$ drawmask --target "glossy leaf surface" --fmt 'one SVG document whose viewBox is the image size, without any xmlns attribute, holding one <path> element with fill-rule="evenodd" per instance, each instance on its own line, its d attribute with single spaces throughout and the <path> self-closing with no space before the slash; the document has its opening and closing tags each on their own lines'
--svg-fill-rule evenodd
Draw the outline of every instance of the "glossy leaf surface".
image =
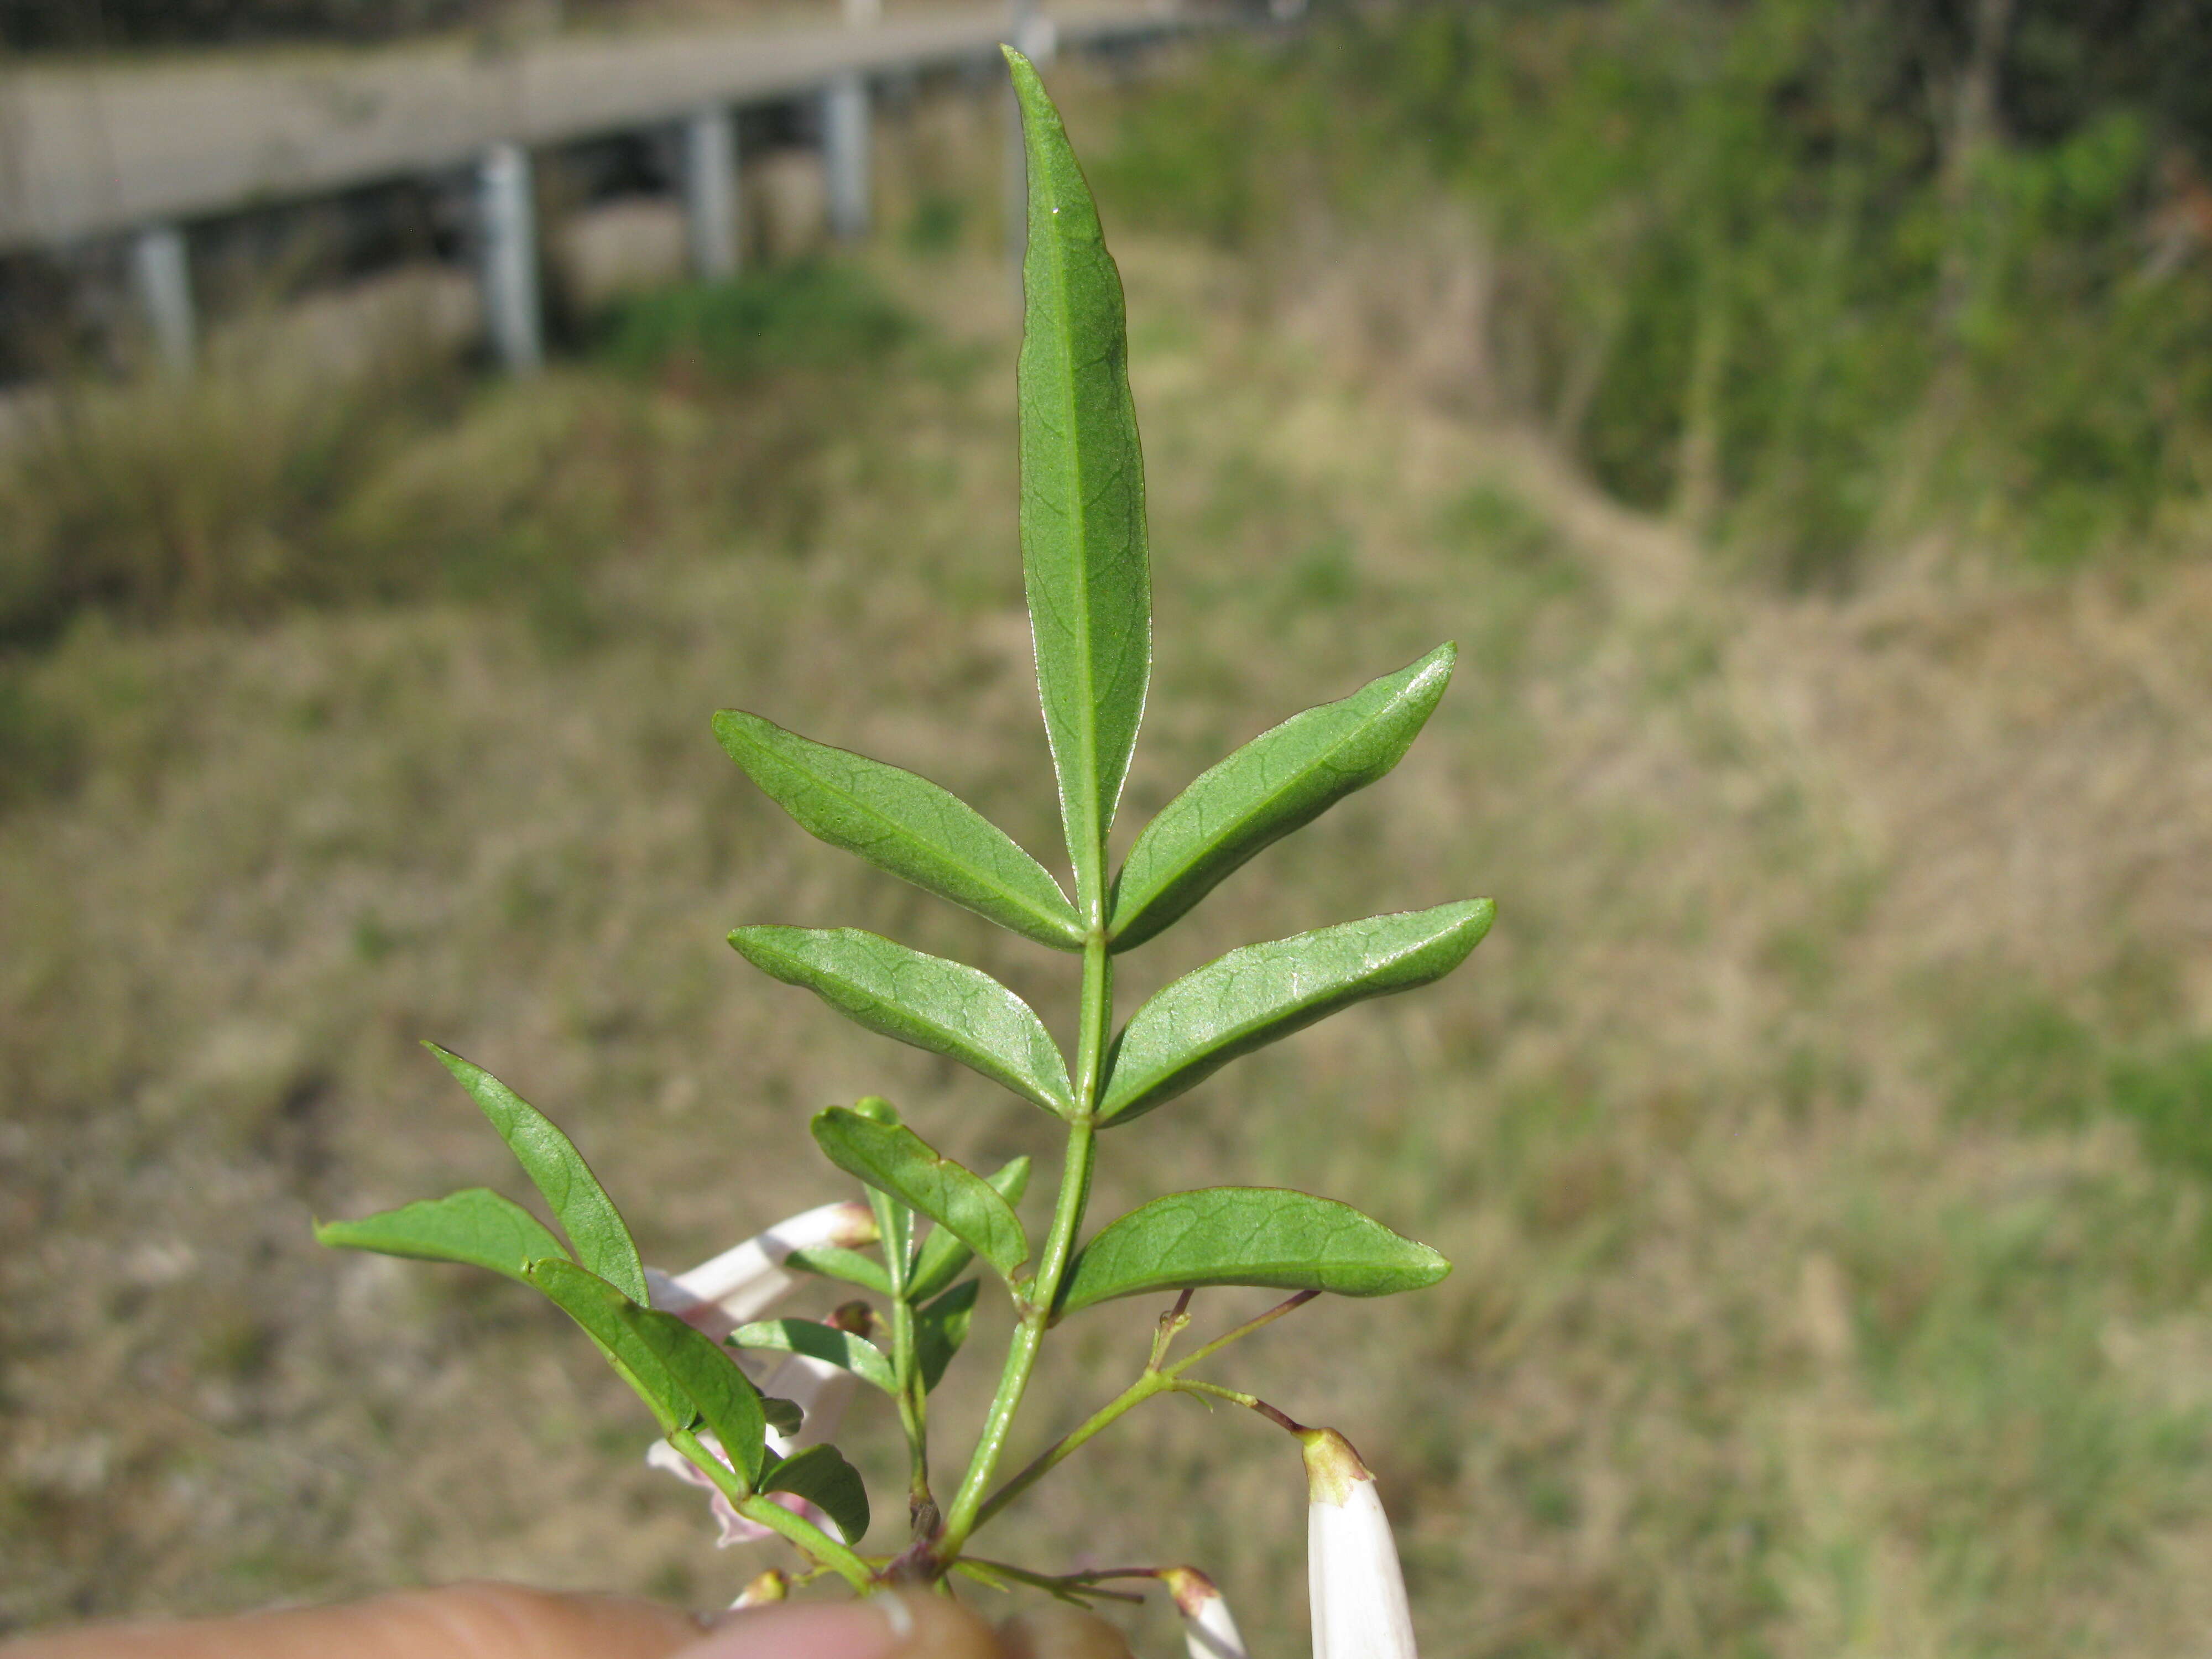
<svg viewBox="0 0 2212 1659">
<path fill-rule="evenodd" d="M 649 1301 L 642 1264 L 628 1230 L 615 1206 L 572 1142 L 550 1121 L 485 1070 L 433 1043 L 426 1045 L 471 1095 L 541 1193 L 572 1244 L 576 1261 L 637 1303 Z"/>
<path fill-rule="evenodd" d="M 623 1318 L 623 1309 L 638 1305 L 617 1287 L 565 1258 L 537 1261 L 529 1267 L 528 1279 L 564 1311 L 595 1340 L 609 1360 L 653 1412 L 665 1434 L 689 1425 L 695 1413 L 688 1393 L 676 1380 L 657 1353 Z"/>
<path fill-rule="evenodd" d="M 892 1394 L 897 1386 L 888 1358 L 880 1349 L 860 1336 L 815 1321 L 795 1317 L 751 1322 L 738 1328 L 727 1340 L 739 1347 L 798 1353 L 838 1366 Z"/>
<path fill-rule="evenodd" d="M 485 1188 L 471 1188 L 356 1220 L 316 1224 L 315 1237 L 323 1244 L 416 1259 L 447 1261 L 487 1267 L 526 1284 L 529 1263 L 543 1258 L 566 1258 L 568 1251 L 533 1215 L 503 1195 Z"/>
<path fill-rule="evenodd" d="M 924 1302 L 948 1286 L 973 1260 L 974 1251 L 955 1235 L 941 1227 L 934 1229 L 922 1244 L 908 1291 L 910 1301 Z M 1018 1206 L 1026 1189 L 1032 1164 L 1025 1154 L 1012 1160 L 986 1178 L 987 1183 L 1012 1206 Z"/>
<path fill-rule="evenodd" d="M 759 1492 L 788 1492 L 815 1504 L 835 1522 L 846 1542 L 857 1542 L 866 1532 L 870 1520 L 870 1507 L 865 1485 L 859 1474 L 834 1446 L 819 1443 L 771 1464 L 764 1473 Z"/>
<path fill-rule="evenodd" d="M 1009 1279 L 1028 1258 L 1030 1247 L 1020 1221 L 1005 1198 L 985 1181 L 956 1162 L 937 1153 L 908 1127 L 876 1123 L 847 1109 L 833 1106 L 816 1115 L 811 1126 L 815 1139 L 830 1161 L 877 1190 L 890 1194 L 959 1239 Z"/>
<path fill-rule="evenodd" d="M 1352 1003 L 1427 984 L 1458 965 L 1486 933 L 1495 913 L 1490 900 L 1473 900 L 1421 911 L 1374 917 L 1234 951 L 1167 986 L 1137 1011 L 1115 1043 L 1100 1115 L 1102 1122 L 1127 1121 L 1191 1088 L 1237 1056 L 1288 1035 Z"/>
<path fill-rule="evenodd" d="M 926 1392 L 933 1391 L 968 1334 L 981 1282 L 972 1279 L 951 1289 L 929 1304 L 917 1310 L 915 1317 L 915 1358 Z"/>
<path fill-rule="evenodd" d="M 740 1372 L 730 1354 L 711 1339 L 673 1314 L 625 1304 L 617 1309 L 618 1316 L 657 1357 L 720 1442 L 727 1458 L 750 1489 L 757 1486 L 764 1462 L 767 1421 L 759 1390 Z"/>
<path fill-rule="evenodd" d="M 1105 894 L 1104 845 L 1142 716 L 1151 665 L 1151 598 L 1142 462 L 1127 375 L 1124 302 L 1119 272 L 1104 244 L 1097 209 L 1056 110 L 1027 58 L 1006 52 L 1022 119 L 1028 176 L 1028 241 L 1024 269 L 1024 331 L 1018 365 L 1021 545 L 1044 718 L 1054 760 L 1081 919 L 1103 921 Z"/>
<path fill-rule="evenodd" d="M 1102 1231 L 1082 1251 L 1070 1273 L 1060 1309 L 1063 1314 L 1115 1297 L 1210 1285 L 1248 1285 L 1370 1297 L 1421 1288 L 1443 1279 L 1450 1266 L 1439 1254 L 1340 1202 L 1287 1189 L 1261 1188 L 1218 1188 L 1166 1195 L 1123 1216 Z"/>
<path fill-rule="evenodd" d="M 1110 928 L 1115 950 L 1127 950 L 1152 937 L 1184 914 L 1229 874 L 1272 842 L 1306 824 L 1340 799 L 1384 776 L 1403 757 L 1443 695 L 1455 661 L 1455 647 L 1447 643 L 1404 670 L 1371 682 L 1349 697 L 1304 711 L 1253 739 L 1195 780 L 1152 819 L 1134 844 L 1116 880 Z"/>
<path fill-rule="evenodd" d="M 714 728 L 724 748 L 751 779 L 811 834 L 1028 938 L 1061 949 L 1080 949 L 1083 932 L 1072 905 L 1051 875 L 1012 839 L 948 790 L 902 769 L 799 737 L 757 715 L 727 709 L 714 715 Z"/>
<path fill-rule="evenodd" d="M 734 930 L 729 942 L 750 962 L 779 980 L 810 989 L 860 1024 L 898 1040 L 959 1060 L 1025 1098 L 1063 1115 L 1071 1109 L 1072 1090 L 1064 1060 L 1036 1013 L 1012 991 L 977 969 L 922 953 L 863 930 L 758 926 Z"/>
</svg>

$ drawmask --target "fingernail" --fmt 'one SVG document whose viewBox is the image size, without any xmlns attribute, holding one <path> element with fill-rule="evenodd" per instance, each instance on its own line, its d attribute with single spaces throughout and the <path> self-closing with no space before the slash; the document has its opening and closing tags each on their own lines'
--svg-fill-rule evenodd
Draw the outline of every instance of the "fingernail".
<svg viewBox="0 0 2212 1659">
<path fill-rule="evenodd" d="M 887 1659 L 912 1628 L 912 1616 L 890 1595 L 881 1595 L 868 1602 L 823 1605 L 782 1604 L 732 1613 L 701 1643 L 683 1650 L 677 1659 Z"/>
</svg>

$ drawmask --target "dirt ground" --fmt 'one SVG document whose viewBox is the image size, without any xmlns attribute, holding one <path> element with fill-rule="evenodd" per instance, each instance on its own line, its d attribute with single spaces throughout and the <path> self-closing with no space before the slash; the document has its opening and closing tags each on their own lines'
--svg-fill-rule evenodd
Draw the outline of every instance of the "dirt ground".
<svg viewBox="0 0 2212 1659">
<path fill-rule="evenodd" d="M 1483 892 L 1501 906 L 1493 937 L 1443 987 L 1336 1017 L 1107 1141 L 1094 1214 L 1206 1180 L 1294 1184 L 1351 1200 L 1455 1258 L 1443 1286 L 1386 1304 L 1322 1303 L 1223 1361 L 1217 1375 L 1350 1434 L 1381 1473 L 1432 1656 L 2174 1654 L 2212 1633 L 2204 1182 L 2097 1094 L 2031 1111 L 2052 1021 L 2111 1062 L 2183 1052 L 2212 1020 L 2212 568 L 2201 562 L 2030 580 L 1953 548 L 1900 551 L 1850 598 L 1789 598 L 1746 585 L 1670 531 L 1601 501 L 1525 434 L 1451 412 L 1426 351 L 1377 356 L 1357 300 L 1323 279 L 1269 286 L 1186 246 L 1124 245 L 1153 513 L 1159 667 L 1120 842 L 1193 773 L 1265 726 L 1456 637 L 1459 681 L 1400 771 L 1247 869 L 1125 972 L 1121 1006 L 1218 950 L 1334 921 Z M 1042 1115 L 753 975 L 720 941 L 740 921 L 862 925 L 999 973 L 1066 1033 L 1067 965 L 866 872 L 793 830 L 714 750 L 707 715 L 738 705 L 943 781 L 1051 862 L 1055 834 L 1014 555 L 1011 354 L 999 268 L 977 260 L 927 283 L 954 368 L 903 368 L 787 482 L 812 492 L 804 519 L 743 500 L 662 526 L 585 580 L 568 627 L 495 603 L 299 613 L 257 627 L 78 628 L 39 672 L 94 735 L 74 789 L 0 816 L 0 1632 L 149 1609 L 209 1610 L 477 1574 L 721 1601 L 772 1553 L 718 1554 L 693 1495 L 643 1468 L 643 1416 L 556 1316 L 489 1277 L 317 1250 L 307 1224 L 477 1182 L 523 1190 L 493 1137 L 416 1040 L 433 1036 L 495 1070 L 575 1134 L 658 1263 L 678 1268 L 842 1187 L 806 1145 L 810 1109 L 878 1091 L 954 1156 L 1051 1155 Z M 1170 1401 L 1099 1443 L 994 1547 L 1028 1566 L 1189 1559 L 1219 1578 L 1261 1653 L 1303 1641 L 1302 1486 L 1296 1457 L 1266 1430 Z M 665 492 L 703 491 L 734 428 L 707 393 L 575 369 L 480 403 L 448 465 L 538 441 L 589 476 L 617 428 L 650 435 Z M 1150 1306 L 1121 1304 L 1065 1331 L 1018 1434 L 1017 1456 L 1114 1391 L 1142 1360 Z M 863 1412 L 848 1439 L 881 1498 L 897 1489 L 895 1427 Z M 936 1419 L 963 1456 L 988 1361 L 956 1370 Z M 1174 1626 L 1157 1607 L 1136 1620 L 1142 1651 L 1170 1652 Z"/>
</svg>

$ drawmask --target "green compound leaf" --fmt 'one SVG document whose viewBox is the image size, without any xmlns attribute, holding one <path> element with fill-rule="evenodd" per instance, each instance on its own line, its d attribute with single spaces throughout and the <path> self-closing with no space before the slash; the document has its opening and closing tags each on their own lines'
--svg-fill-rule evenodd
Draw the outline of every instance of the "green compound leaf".
<svg viewBox="0 0 2212 1659">
<path fill-rule="evenodd" d="M 1018 366 L 1021 545 L 1044 718 L 1056 770 L 1080 918 L 1086 926 L 1103 921 L 1105 898 L 1104 847 L 1144 708 L 1151 664 L 1151 598 L 1141 453 L 1127 378 L 1124 302 L 1118 270 L 1105 246 L 1095 204 L 1056 111 L 1028 59 L 1009 48 L 1006 54 L 1021 113 L 1028 170 L 1028 243 L 1024 270 L 1024 331 Z"/>
<path fill-rule="evenodd" d="M 1050 874 L 1011 838 L 948 791 L 914 773 L 798 736 L 755 714 L 725 709 L 714 717 L 714 730 L 726 750 L 758 786 L 815 836 L 1039 943 L 1067 950 L 1080 950 L 1084 933 L 1067 899 Z"/>
<path fill-rule="evenodd" d="M 1139 836 L 1115 882 L 1110 932 L 1115 950 L 1127 950 L 1153 937 L 1188 911 L 1225 877 L 1266 847 L 1309 823 L 1340 799 L 1382 778 L 1402 758 L 1443 694 L 1455 660 L 1455 647 L 1448 642 L 1401 672 L 1376 679 L 1347 698 L 1306 710 L 1257 737 L 1200 776 L 1164 807 Z"/>
<path fill-rule="evenodd" d="M 764 1474 L 759 1492 L 789 1492 L 814 1504 L 831 1519 L 847 1543 L 855 1543 L 866 1534 L 870 1521 L 870 1507 L 863 1480 L 834 1446 L 818 1443 L 772 1464 Z"/>
<path fill-rule="evenodd" d="M 995 1188 L 960 1164 L 937 1153 L 908 1127 L 877 1123 L 848 1109 L 830 1106 L 817 1115 L 811 1126 L 816 1140 L 830 1161 L 877 1190 L 891 1195 L 958 1238 L 1010 1280 L 1030 1255 L 1029 1240 L 1012 1207 Z"/>
<path fill-rule="evenodd" d="M 939 1226 L 933 1231 L 921 1247 L 907 1291 L 909 1301 L 924 1303 L 952 1282 L 973 1260 L 974 1250 L 952 1233 Z M 1021 1155 L 985 1179 L 988 1184 L 1012 1206 L 1018 1205 L 1025 1192 L 1031 1169 L 1030 1158 Z"/>
<path fill-rule="evenodd" d="M 1421 1288 L 1441 1280 L 1450 1270 L 1444 1257 L 1341 1202 L 1282 1188 L 1220 1188 L 1166 1195 L 1123 1216 L 1102 1231 L 1080 1254 L 1070 1273 L 1060 1310 L 1064 1315 L 1114 1297 L 1212 1285 L 1248 1285 L 1372 1297 Z"/>
<path fill-rule="evenodd" d="M 564 1258 L 533 1261 L 527 1273 L 528 1280 L 565 1311 L 596 1342 L 606 1358 L 653 1413 L 665 1435 L 690 1425 L 696 1413 L 691 1397 L 653 1347 L 624 1318 L 624 1310 L 639 1305 L 616 1286 Z"/>
<path fill-rule="evenodd" d="M 425 1044 L 471 1096 L 539 1190 L 573 1244 L 577 1262 L 638 1304 L 649 1302 L 641 1261 L 621 1216 L 572 1142 L 543 1115 L 489 1073 L 433 1042 Z"/>
<path fill-rule="evenodd" d="M 471 1188 L 356 1220 L 315 1224 L 314 1235 L 322 1244 L 422 1260 L 448 1261 L 487 1267 L 526 1284 L 529 1264 L 542 1258 L 566 1259 L 567 1250 L 537 1218 L 503 1195 L 485 1188 Z"/>
<path fill-rule="evenodd" d="M 860 1252 L 833 1245 L 823 1245 L 792 1252 L 784 1261 L 784 1267 L 842 1279 L 887 1297 L 892 1294 L 890 1280 L 883 1265 Z"/>
<path fill-rule="evenodd" d="M 881 1350 L 860 1337 L 812 1320 L 786 1318 L 752 1322 L 740 1327 L 726 1340 L 739 1347 L 798 1353 L 836 1365 L 893 1395 L 898 1388 L 890 1361 Z"/>
<path fill-rule="evenodd" d="M 775 978 L 813 991 L 858 1024 L 903 1042 L 959 1060 L 1026 1099 L 1064 1116 L 1072 1111 L 1073 1090 L 1063 1059 L 1036 1014 L 1012 992 L 977 969 L 922 953 L 863 930 L 757 926 L 736 929 L 729 943 L 750 961 Z"/>
<path fill-rule="evenodd" d="M 708 1337 L 672 1314 L 624 1304 L 617 1309 L 617 1316 L 658 1358 L 719 1440 L 727 1459 L 750 1490 L 760 1482 L 766 1451 L 767 1420 L 760 1392 L 739 1370 L 730 1354 Z"/>
<path fill-rule="evenodd" d="M 968 1334 L 981 1281 L 970 1279 L 915 1313 L 915 1355 L 925 1393 L 933 1391 Z"/>
<path fill-rule="evenodd" d="M 1166 987 L 1138 1010 L 1116 1041 L 1099 1116 L 1102 1122 L 1127 1121 L 1192 1087 L 1231 1060 L 1353 1003 L 1426 984 L 1458 966 L 1486 933 L 1495 915 L 1492 902 L 1483 899 L 1363 920 L 1231 951 Z"/>
</svg>

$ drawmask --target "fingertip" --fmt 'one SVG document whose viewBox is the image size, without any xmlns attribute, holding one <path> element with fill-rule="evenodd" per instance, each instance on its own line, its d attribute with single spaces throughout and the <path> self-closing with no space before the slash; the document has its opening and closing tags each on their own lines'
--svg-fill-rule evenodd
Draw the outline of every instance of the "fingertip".
<svg viewBox="0 0 2212 1659">
<path fill-rule="evenodd" d="M 664 1659 L 697 1639 L 700 1628 L 688 1616 L 658 1604 L 610 1596 L 561 1594 L 492 1583 L 466 1583 L 447 1587 L 389 1593 L 362 1602 L 327 1607 L 276 1609 L 228 1619 L 95 1627 L 30 1641 L 9 1650 L 9 1659 L 306 1659 L 306 1656 L 343 1655 L 348 1659 Z"/>
<path fill-rule="evenodd" d="M 1004 1659 L 1131 1659 L 1131 1651 L 1124 1634 L 1096 1616 L 1068 1606 L 1057 1604 L 1030 1610 L 1007 1621 L 1002 1628 Z"/>
<path fill-rule="evenodd" d="M 787 1603 L 733 1613 L 706 1637 L 678 1656 L 678 1659 L 1000 1659 L 1001 1649 L 987 1625 L 948 1597 L 917 1591 L 883 1593 L 865 1601 L 820 1604 Z"/>
</svg>

